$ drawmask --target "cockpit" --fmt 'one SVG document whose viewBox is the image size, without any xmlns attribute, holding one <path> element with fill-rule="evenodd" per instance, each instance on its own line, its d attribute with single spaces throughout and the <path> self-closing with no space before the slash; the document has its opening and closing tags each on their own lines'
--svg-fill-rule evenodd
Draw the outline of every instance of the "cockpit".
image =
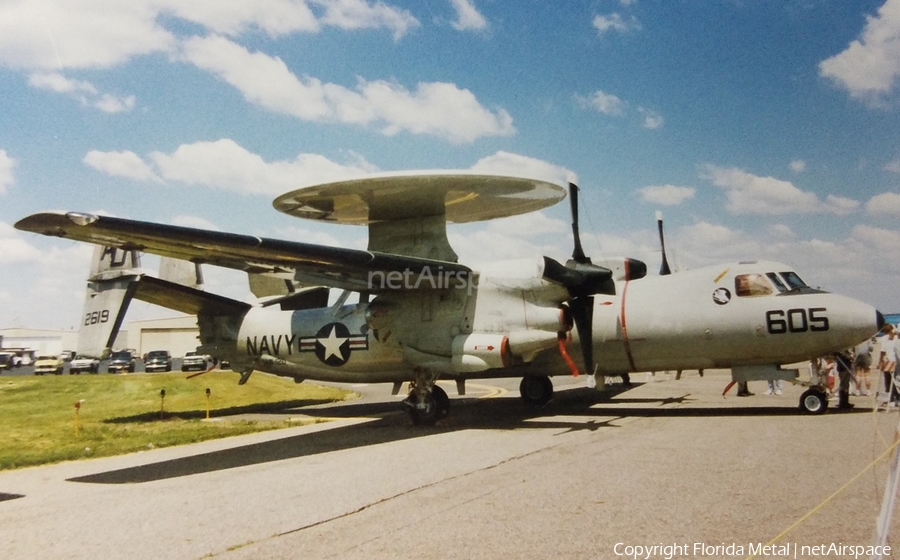
<svg viewBox="0 0 900 560">
<path fill-rule="evenodd" d="M 752 273 L 739 274 L 735 276 L 735 294 L 740 297 L 756 297 L 772 295 L 794 295 L 824 292 L 810 287 L 793 271 L 780 272 Z"/>
</svg>

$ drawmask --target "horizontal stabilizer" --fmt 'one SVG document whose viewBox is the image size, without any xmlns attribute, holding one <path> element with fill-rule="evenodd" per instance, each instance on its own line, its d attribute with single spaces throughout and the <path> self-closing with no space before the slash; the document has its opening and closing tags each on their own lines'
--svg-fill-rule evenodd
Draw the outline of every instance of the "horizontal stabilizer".
<svg viewBox="0 0 900 560">
<path fill-rule="evenodd" d="M 230 315 L 243 314 L 251 307 L 249 304 L 172 282 L 144 275 L 137 283 L 137 288 L 134 294 L 136 299 L 192 315 Z"/>
<path fill-rule="evenodd" d="M 280 305 L 281 310 L 285 311 L 292 310 L 298 310 L 320 308 L 327 307 L 330 293 L 329 288 L 323 287 L 312 287 L 299 290 L 289 295 L 269 300 L 262 304 L 263 308 L 274 305 Z"/>
</svg>

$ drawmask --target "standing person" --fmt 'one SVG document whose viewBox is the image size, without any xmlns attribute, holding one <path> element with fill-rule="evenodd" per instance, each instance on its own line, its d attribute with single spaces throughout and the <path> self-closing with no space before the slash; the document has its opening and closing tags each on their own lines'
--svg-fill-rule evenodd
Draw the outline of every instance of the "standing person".
<svg viewBox="0 0 900 560">
<path fill-rule="evenodd" d="M 897 351 L 896 342 L 896 329 L 891 325 L 887 325 L 881 338 L 878 368 L 882 373 L 884 384 L 884 390 L 888 397 L 889 402 L 893 404 L 900 400 L 900 394 L 894 386 L 893 382 L 893 377 L 896 366 L 896 355 Z"/>
<path fill-rule="evenodd" d="M 854 405 L 849 402 L 849 388 L 853 361 L 849 352 L 842 352 L 834 354 L 834 363 L 839 376 L 838 401 L 838 409 L 848 410 L 853 408 Z"/>
<path fill-rule="evenodd" d="M 767 380 L 768 388 L 765 394 L 768 395 L 774 395 L 781 396 L 783 392 L 782 391 L 782 383 L 783 383 L 781 379 Z"/>
<path fill-rule="evenodd" d="M 854 352 L 854 364 L 857 394 L 867 396 L 871 387 L 870 372 L 872 361 L 871 353 L 873 348 L 871 339 L 868 339 L 855 347 Z"/>
<path fill-rule="evenodd" d="M 753 396 L 754 394 L 749 391 L 748 385 L 748 381 L 740 381 L 737 383 L 738 387 L 737 396 L 742 397 Z"/>
</svg>

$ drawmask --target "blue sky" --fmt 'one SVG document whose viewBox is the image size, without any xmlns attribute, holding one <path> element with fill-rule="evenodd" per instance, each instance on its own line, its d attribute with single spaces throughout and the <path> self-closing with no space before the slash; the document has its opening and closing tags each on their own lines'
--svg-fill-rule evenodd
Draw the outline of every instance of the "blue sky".
<svg viewBox="0 0 900 560">
<path fill-rule="evenodd" d="M 797 0 L 787 2 L 604 0 L 562 2 L 477 0 L 384 1 L 352 0 L 134 0 L 0 1 L 0 252 L 5 266 L 0 286 L 0 327 L 70 328 L 78 324 L 91 247 L 14 231 L 12 224 L 26 215 L 43 210 L 74 210 L 313 242 L 365 247 L 365 229 L 305 222 L 275 212 L 270 203 L 280 193 L 307 185 L 382 171 L 449 168 L 577 180 L 582 188 L 583 237 L 589 255 L 638 257 L 658 269 L 654 212 L 664 211 L 671 261 L 680 269 L 744 259 L 773 259 L 792 264 L 810 284 L 856 297 L 889 312 L 900 309 L 896 288 L 900 259 L 900 1 Z M 450 228 L 451 241 L 463 262 L 472 263 L 542 254 L 564 258 L 571 250 L 567 203 L 534 215 Z M 248 292 L 243 277 L 208 270 L 208 288 L 241 298 Z M 169 314 L 136 302 L 130 318 Z"/>
</svg>

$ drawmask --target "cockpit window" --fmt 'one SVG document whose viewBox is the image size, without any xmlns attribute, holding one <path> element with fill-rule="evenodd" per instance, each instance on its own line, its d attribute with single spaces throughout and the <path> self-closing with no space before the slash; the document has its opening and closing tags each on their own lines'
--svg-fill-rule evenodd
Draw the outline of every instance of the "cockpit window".
<svg viewBox="0 0 900 560">
<path fill-rule="evenodd" d="M 807 287 L 807 284 L 794 272 L 780 272 L 781 276 L 784 280 L 790 289 L 803 288 Z"/>
<path fill-rule="evenodd" d="M 737 296 L 748 297 L 755 297 L 769 295 L 773 293 L 771 285 L 763 274 L 743 274 L 735 277 L 735 291 Z"/>
<path fill-rule="evenodd" d="M 782 280 L 778 276 L 775 272 L 770 272 L 765 275 L 771 280 L 771 281 L 775 286 L 778 291 L 782 293 L 788 290 L 788 289 Z"/>
</svg>

